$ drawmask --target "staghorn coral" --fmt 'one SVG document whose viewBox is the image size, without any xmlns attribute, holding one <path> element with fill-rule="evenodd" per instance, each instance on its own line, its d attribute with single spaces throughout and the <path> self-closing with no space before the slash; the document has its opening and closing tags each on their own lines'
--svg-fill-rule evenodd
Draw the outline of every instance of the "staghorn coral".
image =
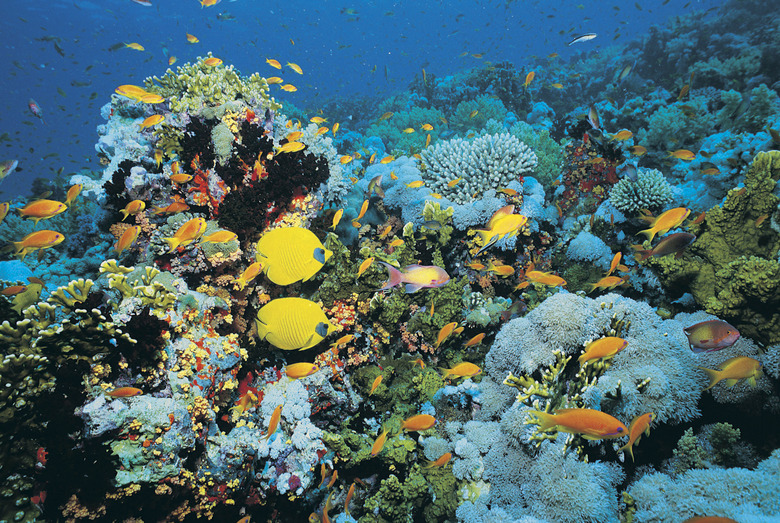
<svg viewBox="0 0 780 523">
<path fill-rule="evenodd" d="M 489 189 L 496 189 L 507 186 L 511 182 L 521 180 L 524 175 L 530 174 L 537 165 L 538 159 L 530 148 L 511 135 L 505 133 L 501 134 L 480 136 L 471 141 L 459 138 L 439 142 L 434 146 L 424 149 L 421 153 L 422 175 L 432 190 L 459 204 L 463 204 L 478 197 Z M 447 184 L 458 178 L 463 178 L 452 187 Z"/>
</svg>

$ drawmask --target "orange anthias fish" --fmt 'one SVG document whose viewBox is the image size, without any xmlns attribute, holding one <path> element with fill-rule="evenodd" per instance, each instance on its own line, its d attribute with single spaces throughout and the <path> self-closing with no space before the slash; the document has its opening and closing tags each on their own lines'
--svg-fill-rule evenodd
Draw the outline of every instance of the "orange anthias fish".
<svg viewBox="0 0 780 523">
<path fill-rule="evenodd" d="M 591 292 L 597 289 L 603 289 L 608 290 L 624 284 L 627 282 L 628 278 L 627 276 L 623 277 L 613 276 L 608 276 L 603 278 L 597 282 L 592 284 Z"/>
<path fill-rule="evenodd" d="M 76 184 L 71 186 L 68 191 L 66 196 L 65 205 L 68 206 L 77 198 L 81 191 L 83 187 L 81 184 Z"/>
<path fill-rule="evenodd" d="M 724 321 L 717 319 L 700 322 L 684 329 L 684 333 L 688 339 L 691 350 L 695 353 L 717 351 L 732 346 L 740 337 L 740 333 L 736 328 Z"/>
<path fill-rule="evenodd" d="M 525 80 L 523 84 L 524 90 L 527 90 L 528 87 L 531 83 L 535 77 L 535 71 L 531 71 L 526 75 Z"/>
<path fill-rule="evenodd" d="M 479 254 L 494 244 L 499 240 L 505 237 L 512 237 L 517 235 L 520 230 L 527 222 L 528 218 L 525 216 L 517 214 L 513 214 L 514 209 L 514 205 L 509 205 L 498 210 L 489 221 L 487 225 L 487 229 L 476 231 L 482 240 L 483 245 L 476 254 Z"/>
<path fill-rule="evenodd" d="M 165 116 L 160 114 L 156 114 L 148 117 L 144 119 L 140 126 L 141 130 L 151 127 L 160 123 L 164 120 Z"/>
<path fill-rule="evenodd" d="M 426 465 L 426 468 L 430 468 L 439 467 L 443 466 L 450 461 L 452 457 L 452 453 L 447 452 L 434 461 L 430 462 Z"/>
<path fill-rule="evenodd" d="M 264 61 L 266 61 L 266 63 L 273 67 L 278 69 L 282 69 L 282 65 L 281 64 L 278 60 L 268 58 Z"/>
<path fill-rule="evenodd" d="M 233 281 L 235 284 L 239 285 L 239 287 L 243 289 L 243 287 L 254 279 L 262 270 L 262 264 L 259 262 L 254 262 L 244 270 L 240 277 Z"/>
<path fill-rule="evenodd" d="M 449 369 L 441 368 L 440 370 L 443 374 L 443 379 L 447 379 L 450 377 L 470 377 L 475 376 L 481 373 L 481 368 L 473 363 L 467 362 L 462 362 Z"/>
<path fill-rule="evenodd" d="M 371 387 L 369 394 L 369 396 L 373 395 L 373 394 L 380 384 L 382 382 L 383 376 L 382 374 L 379 374 L 374 380 Z"/>
<path fill-rule="evenodd" d="M 297 73 L 302 75 L 304 73 L 303 72 L 300 66 L 294 63 L 287 62 L 287 64 L 286 65 L 290 67 L 292 69 Z"/>
<path fill-rule="evenodd" d="M 315 373 L 320 369 L 312 363 L 305 362 L 301 362 L 288 365 L 284 368 L 285 373 L 289 378 L 293 379 L 297 379 L 305 377 Z"/>
<path fill-rule="evenodd" d="M 624 436 L 628 433 L 627 427 L 617 419 L 612 416 L 600 411 L 591 409 L 560 409 L 553 413 L 537 411 L 532 411 L 531 414 L 537 417 L 539 424 L 539 431 L 546 431 L 555 430 L 568 433 L 579 434 L 584 438 L 589 440 L 612 439 Z"/>
<path fill-rule="evenodd" d="M 671 229 L 677 227 L 682 224 L 685 219 L 690 215 L 691 210 L 683 207 L 679 207 L 666 211 L 656 218 L 654 218 L 650 215 L 642 216 L 641 219 L 645 220 L 651 225 L 651 229 L 642 230 L 637 234 L 645 234 L 651 242 L 656 234 L 663 235 Z"/>
<path fill-rule="evenodd" d="M 515 270 L 512 266 L 500 264 L 495 266 L 495 263 L 491 261 L 487 267 L 487 271 L 503 277 L 506 277 L 514 274 Z"/>
<path fill-rule="evenodd" d="M 209 57 L 203 61 L 204 65 L 208 66 L 209 67 L 215 67 L 222 64 L 223 62 L 222 60 L 216 57 Z"/>
<path fill-rule="evenodd" d="M 371 457 L 376 456 L 383 448 L 385 444 L 388 432 L 386 429 L 380 435 L 375 441 L 372 446 L 371 451 Z"/>
<path fill-rule="evenodd" d="M 191 34 L 187 33 L 186 34 L 186 38 L 189 43 L 198 43 L 199 41 L 199 39 L 195 36 Z"/>
<path fill-rule="evenodd" d="M 16 250 L 16 254 L 20 256 L 23 260 L 27 253 L 34 250 L 50 248 L 63 242 L 65 237 L 61 233 L 49 230 L 43 230 L 31 233 L 26 236 L 19 242 L 12 242 Z"/>
<path fill-rule="evenodd" d="M 237 236 L 235 232 L 224 230 L 220 230 L 203 237 L 199 242 L 199 244 L 208 243 L 224 243 L 236 240 Z"/>
<path fill-rule="evenodd" d="M 731 387 L 741 380 L 747 380 L 750 385 L 756 386 L 756 378 L 760 377 L 762 364 L 758 360 L 744 356 L 738 356 L 727 360 L 720 365 L 720 369 L 711 369 L 700 367 L 697 368 L 705 371 L 710 378 L 710 382 L 705 391 L 712 388 L 721 381 L 725 380 L 727 386 Z"/>
<path fill-rule="evenodd" d="M 421 431 L 430 429 L 436 424 L 436 420 L 433 416 L 426 414 L 419 414 L 410 417 L 403 422 L 401 429 L 408 431 Z"/>
<path fill-rule="evenodd" d="M 555 287 L 556 286 L 566 286 L 567 284 L 565 280 L 559 276 L 550 273 L 533 270 L 525 272 L 525 276 L 527 280 L 533 283 L 538 284 Z"/>
<path fill-rule="evenodd" d="M 614 256 L 611 262 L 609 271 L 607 272 L 606 276 L 610 276 L 618 266 L 622 257 L 622 253 L 618 251 Z"/>
<path fill-rule="evenodd" d="M 132 226 L 125 230 L 117 242 L 114 246 L 115 250 L 118 256 L 126 249 L 132 246 L 136 240 L 141 230 L 141 226 Z"/>
<path fill-rule="evenodd" d="M 651 422 L 655 419 L 654 413 L 648 412 L 635 417 L 631 422 L 628 428 L 629 441 L 617 451 L 626 451 L 634 462 L 633 447 L 638 442 L 642 435 L 642 434 L 649 435 Z"/>
<path fill-rule="evenodd" d="M 362 205 L 356 220 L 360 220 L 365 214 L 368 208 L 369 204 L 369 200 L 365 200 Z"/>
<path fill-rule="evenodd" d="M 267 437 L 266 435 L 266 440 L 270 439 L 270 438 L 276 431 L 278 427 L 280 421 L 283 404 L 279 404 L 274 410 L 271 416 L 269 423 L 269 427 Z"/>
<path fill-rule="evenodd" d="M 696 154 L 689 150 L 684 149 L 680 149 L 675 151 L 670 151 L 667 157 L 671 156 L 672 157 L 685 161 L 691 161 L 696 158 Z"/>
<path fill-rule="evenodd" d="M 348 343 L 353 340 L 355 336 L 351 334 L 347 334 L 338 339 L 333 343 L 332 342 L 331 347 L 337 347 Z"/>
<path fill-rule="evenodd" d="M 144 393 L 141 389 L 133 387 L 120 387 L 104 393 L 108 396 L 113 397 L 132 397 L 137 396 Z"/>
<path fill-rule="evenodd" d="M 437 340 L 435 346 L 437 349 L 445 339 L 451 335 L 454 330 L 457 326 L 457 322 L 451 322 L 442 327 L 439 332 L 437 336 Z"/>
<path fill-rule="evenodd" d="M 406 293 L 412 293 L 416 292 L 422 288 L 436 288 L 441 287 L 450 281 L 450 277 L 442 267 L 434 266 L 409 265 L 400 270 L 384 262 L 379 262 L 389 270 L 389 278 L 380 290 L 386 290 L 394 287 L 400 284 L 406 284 Z"/>
<path fill-rule="evenodd" d="M 627 346 L 628 342 L 622 338 L 616 337 L 604 337 L 591 342 L 585 347 L 585 351 L 578 359 L 581 366 L 587 362 L 593 360 L 610 358 L 622 350 Z"/>
<path fill-rule="evenodd" d="M 373 263 L 376 259 L 373 257 L 369 257 L 361 263 L 358 269 L 357 279 L 358 278 L 360 278 Z"/>
<path fill-rule="evenodd" d="M 464 348 L 466 348 L 477 345 L 478 344 L 484 339 L 485 335 L 485 333 L 481 333 L 476 335 L 469 340 L 465 343 Z"/>
<path fill-rule="evenodd" d="M 170 251 L 174 251 L 181 246 L 185 246 L 199 239 L 205 231 L 207 224 L 205 219 L 199 216 L 188 221 L 177 230 L 173 237 L 167 238 L 163 238 L 168 244 Z"/>
<path fill-rule="evenodd" d="M 51 218 L 67 210 L 67 205 L 61 202 L 50 200 L 42 199 L 34 201 L 19 209 L 18 210 L 19 215 L 25 218 L 29 218 L 37 225 L 39 221 Z"/>
</svg>

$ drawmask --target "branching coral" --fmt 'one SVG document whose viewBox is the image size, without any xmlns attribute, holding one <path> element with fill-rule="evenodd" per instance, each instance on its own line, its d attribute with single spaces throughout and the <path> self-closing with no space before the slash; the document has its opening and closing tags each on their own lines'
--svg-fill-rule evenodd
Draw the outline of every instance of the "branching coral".
<svg viewBox="0 0 780 523">
<path fill-rule="evenodd" d="M 630 215 L 636 214 L 642 209 L 647 209 L 657 213 L 672 201 L 672 188 L 661 172 L 655 169 L 639 169 L 636 182 L 628 178 L 623 178 L 611 188 L 609 195 L 609 201 L 619 210 Z"/>
<path fill-rule="evenodd" d="M 504 134 L 479 136 L 471 141 L 458 138 L 441 142 L 421 152 L 422 174 L 431 189 L 455 202 L 463 204 L 478 197 L 489 189 L 496 189 L 507 186 L 511 182 L 521 180 L 523 176 L 533 171 L 537 164 L 538 160 L 534 152 L 512 135 Z"/>
</svg>

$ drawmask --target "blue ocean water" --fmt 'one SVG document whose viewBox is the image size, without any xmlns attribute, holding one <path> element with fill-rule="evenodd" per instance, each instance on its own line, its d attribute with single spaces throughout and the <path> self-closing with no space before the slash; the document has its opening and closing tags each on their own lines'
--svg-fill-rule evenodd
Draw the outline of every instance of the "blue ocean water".
<svg viewBox="0 0 780 523">
<path fill-rule="evenodd" d="M 579 2 L 497 1 L 363 2 L 359 3 L 294 1 L 281 3 L 224 0 L 205 9 L 195 0 L 165 0 L 147 7 L 129 0 L 101 2 L 79 1 L 12 2 L 5 6 L 0 28 L 6 67 L 0 111 L 1 161 L 18 158 L 20 171 L 2 182 L 0 190 L 4 199 L 27 194 L 33 178 L 53 178 L 61 167 L 64 174 L 99 168 L 94 149 L 96 126 L 102 122 L 98 111 L 119 84 L 140 84 L 144 78 L 165 73 L 169 56 L 176 56 L 179 65 L 211 52 L 247 75 L 257 71 L 268 77 L 275 72 L 264 62 L 268 57 L 300 64 L 305 75 L 294 80 L 301 89 L 278 98 L 315 111 L 326 101 L 341 97 L 359 96 L 376 101 L 405 88 L 422 69 L 441 77 L 489 62 L 511 61 L 519 68 L 553 52 L 573 64 L 586 55 L 600 52 L 613 44 L 625 44 L 646 35 L 649 27 L 680 15 L 717 8 L 722 2 L 681 0 L 641 3 L 586 1 Z M 575 35 L 594 32 L 600 36 L 582 46 L 566 46 Z M 32 115 L 27 106 L 30 97 L 41 106 L 46 124 Z M 125 47 L 110 51 L 115 44 L 137 42 L 146 49 L 140 52 Z M 189 45 L 185 33 L 196 35 L 201 42 Z M 714 10 L 701 16 L 715 16 Z"/>
</svg>

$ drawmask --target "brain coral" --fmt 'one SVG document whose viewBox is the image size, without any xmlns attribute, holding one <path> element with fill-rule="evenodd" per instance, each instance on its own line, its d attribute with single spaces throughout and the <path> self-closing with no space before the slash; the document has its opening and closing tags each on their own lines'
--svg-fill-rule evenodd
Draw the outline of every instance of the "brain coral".
<svg viewBox="0 0 780 523">
<path fill-rule="evenodd" d="M 463 204 L 489 189 L 504 187 L 535 169 L 538 162 L 537 156 L 530 148 L 508 133 L 480 136 L 471 141 L 458 138 L 440 142 L 421 151 L 422 175 L 431 189 L 454 202 Z M 447 184 L 458 178 L 463 178 L 452 187 Z"/>
<path fill-rule="evenodd" d="M 636 214 L 642 209 L 659 210 L 672 201 L 672 188 L 661 172 L 655 169 L 639 169 L 636 182 L 624 177 L 610 191 L 609 201 L 619 210 L 628 214 Z"/>
</svg>

